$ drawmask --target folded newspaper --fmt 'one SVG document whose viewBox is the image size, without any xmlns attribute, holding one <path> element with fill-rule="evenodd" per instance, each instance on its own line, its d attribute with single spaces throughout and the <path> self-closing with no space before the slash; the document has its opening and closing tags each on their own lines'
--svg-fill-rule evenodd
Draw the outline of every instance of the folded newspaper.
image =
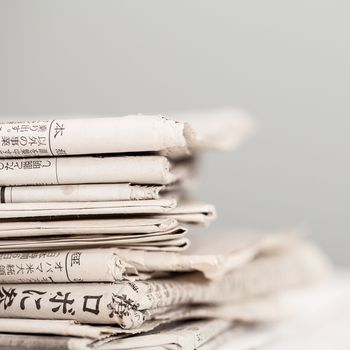
<svg viewBox="0 0 350 350">
<path fill-rule="evenodd" d="M 129 115 L 124 117 L 86 116 L 82 118 L 61 117 L 49 120 L 22 121 L 0 122 L 0 138 L 2 142 L 0 153 L 0 158 L 43 157 L 73 155 L 108 154 L 125 153 L 165 152 L 168 156 L 174 153 L 185 156 L 191 153 L 207 149 L 214 149 L 225 150 L 234 148 L 241 144 L 254 130 L 254 124 L 249 116 L 240 110 L 231 109 L 200 112 L 187 112 L 179 116 L 178 121 L 162 116 Z"/>
<path fill-rule="evenodd" d="M 215 206 L 199 201 L 188 192 L 198 179 L 198 159 L 202 151 L 235 149 L 255 129 L 252 120 L 240 110 L 225 109 L 219 111 L 176 114 L 178 119 L 156 116 L 99 117 L 71 119 L 60 118 L 29 121 L 0 123 L 0 348 L 22 349 L 214 349 L 225 340 L 251 333 L 258 334 L 253 345 L 261 344 L 257 340 L 269 334 L 268 325 L 280 321 L 288 314 L 289 299 L 279 297 L 296 288 L 302 291 L 312 285 L 321 285 L 329 274 L 329 262 L 316 246 L 291 230 L 264 233 L 244 231 L 204 232 L 206 226 L 216 218 Z"/>
<path fill-rule="evenodd" d="M 303 340 L 308 339 L 307 344 L 320 344 L 320 328 L 325 334 L 322 338 L 322 342 L 326 341 L 327 346 L 321 349 L 331 348 L 337 338 L 340 345 L 349 344 L 348 327 L 350 304 L 348 300 L 350 285 L 348 275 L 339 275 L 323 285 L 280 292 L 272 297 L 263 297 L 251 299 L 232 305 L 190 307 L 170 313 L 173 321 L 165 324 L 161 318 L 137 330 L 125 330 L 116 332 L 115 327 L 103 325 L 87 325 L 65 320 L 56 320 L 0 319 L 0 343 L 11 348 L 21 348 L 25 345 L 26 349 L 44 349 L 51 348 L 76 350 L 93 348 L 100 349 L 198 349 L 202 350 L 217 349 L 240 349 L 244 350 L 259 349 L 281 349 L 304 348 Z M 38 329 L 42 334 L 38 336 Z"/>
</svg>

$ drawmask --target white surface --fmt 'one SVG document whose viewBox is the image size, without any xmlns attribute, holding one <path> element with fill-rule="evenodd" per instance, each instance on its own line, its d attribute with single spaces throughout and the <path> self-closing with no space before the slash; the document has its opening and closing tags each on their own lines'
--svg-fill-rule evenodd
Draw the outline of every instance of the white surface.
<svg viewBox="0 0 350 350">
<path fill-rule="evenodd" d="M 337 277 L 330 281 L 330 284 L 320 289 L 310 290 L 305 293 L 296 292 L 286 295 L 285 301 L 296 314 L 282 322 L 263 328 L 259 328 L 256 330 L 247 331 L 237 337 L 233 334 L 232 339 L 218 349 L 221 350 L 251 350 L 251 344 L 255 345 L 254 349 L 265 350 L 308 350 L 312 349 L 323 350 L 350 350 L 350 334 L 349 330 L 350 320 L 350 273 L 338 273 Z"/>
</svg>

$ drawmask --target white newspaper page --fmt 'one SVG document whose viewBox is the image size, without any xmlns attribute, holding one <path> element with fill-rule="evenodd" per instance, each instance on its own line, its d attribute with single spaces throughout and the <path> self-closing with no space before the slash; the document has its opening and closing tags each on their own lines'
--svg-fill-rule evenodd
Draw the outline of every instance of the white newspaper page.
<svg viewBox="0 0 350 350">
<path fill-rule="evenodd" d="M 210 224 L 210 222 L 216 219 L 217 214 L 214 206 L 210 204 L 192 200 L 188 200 L 184 201 L 179 201 L 176 207 L 166 214 L 182 222 L 190 224 L 197 224 L 206 226 Z"/>
<path fill-rule="evenodd" d="M 123 215 L 136 214 L 134 215 L 146 214 L 153 218 L 170 218 L 188 224 L 207 225 L 216 218 L 215 206 L 204 203 L 194 203 L 178 204 L 175 198 L 160 199 L 149 200 L 114 201 L 96 202 L 47 202 L 25 203 L 3 203 L 0 207 L 0 222 L 24 218 L 34 221 L 43 220 L 46 218 L 53 220 L 61 219 L 62 217 L 87 219 L 91 216 L 107 216 L 119 217 Z"/>
<path fill-rule="evenodd" d="M 170 171 L 170 164 L 166 157 L 158 156 L 134 156 L 120 157 L 112 156 L 106 157 L 95 156 L 91 157 L 64 157 L 0 159 L 0 186 L 40 185 L 62 185 L 66 184 L 111 183 L 157 184 L 167 184 L 173 182 L 178 178 Z"/>
<path fill-rule="evenodd" d="M 45 350 L 49 349 L 66 350 L 87 350 L 91 349 L 92 343 L 90 339 L 86 339 L 71 337 L 64 336 L 42 335 L 11 334 L 0 334 L 0 343 L 2 348 L 8 350 L 25 350 L 29 349 L 34 350 Z"/>
<path fill-rule="evenodd" d="M 97 219 L 82 219 L 47 221 L 14 221 L 0 222 L 0 238 L 29 237 L 35 236 L 37 240 L 39 236 L 63 236 L 71 235 L 110 234 L 121 234 L 125 235 L 130 234 L 157 233 L 170 231 L 178 228 L 179 224 L 177 220 L 170 218 L 159 217 L 155 218 L 137 218 Z"/>
<path fill-rule="evenodd" d="M 175 199 L 160 199 L 156 200 L 144 200 L 122 201 L 92 202 L 63 202 L 41 203 L 5 203 L 0 205 L 0 219 L 38 218 L 49 217 L 72 216 L 77 216 L 86 218 L 90 215 L 114 215 L 147 214 L 163 214 L 169 211 L 176 206 L 177 203 Z"/>
<path fill-rule="evenodd" d="M 131 275 L 136 273 L 135 269 L 125 263 L 115 254 L 113 250 L 103 249 L 105 250 L 96 249 L 84 251 L 80 250 L 64 251 L 58 251 L 10 253 L 0 253 L 0 283 L 40 283 L 69 282 L 111 282 L 125 279 L 126 275 Z"/>
<path fill-rule="evenodd" d="M 96 117 L 80 119 L 63 119 L 31 121 L 8 122 L 0 123 L 0 139 L 2 140 L 0 148 L 0 158 L 12 158 L 46 156 L 55 156 L 91 154 L 121 153 L 155 151 L 160 151 L 174 148 L 185 148 L 187 144 L 185 136 L 187 126 L 183 123 L 174 121 L 161 116 L 129 115 L 131 116 L 110 118 Z"/>
<path fill-rule="evenodd" d="M 175 349 L 192 350 L 197 349 L 214 337 L 220 336 L 220 334 L 232 327 L 231 323 L 229 321 L 219 320 L 207 320 L 203 321 L 195 321 L 179 323 L 174 325 L 168 325 L 160 329 L 149 334 L 114 340 L 106 343 L 102 346 L 98 347 L 98 341 L 96 344 L 98 348 L 107 350 L 108 349 L 118 350 L 133 349 Z"/>
<path fill-rule="evenodd" d="M 163 252 L 153 251 L 137 251 L 133 249 L 117 249 L 116 253 L 122 260 L 135 267 L 138 271 L 147 273 L 168 271 L 179 272 L 183 272 L 198 271 L 203 273 L 206 278 L 211 279 L 218 279 L 223 278 L 226 273 L 230 271 L 241 267 L 262 254 L 270 254 L 276 252 L 280 252 L 290 248 L 294 245 L 300 244 L 299 239 L 288 231 L 263 235 L 249 232 L 234 235 L 228 232 L 215 232 L 203 234 L 200 232 L 188 235 L 191 242 L 189 249 L 182 253 Z"/>
<path fill-rule="evenodd" d="M 103 201 L 136 200 L 159 199 L 159 193 L 163 188 L 163 186 L 141 185 L 134 185 L 127 183 L 118 183 L 114 184 L 65 185 L 37 186 L 27 186 L 5 187 L 0 187 L 0 203 L 13 203 L 54 202 L 86 202 Z"/>
<path fill-rule="evenodd" d="M 136 234 L 127 234 L 111 235 L 107 234 L 101 235 L 95 235 L 91 234 L 87 235 L 61 236 L 40 236 L 33 240 L 33 237 L 29 238 L 4 239 L 0 240 L 0 251 L 5 252 L 14 252 L 40 250 L 77 249 L 92 247 L 123 247 L 144 250 L 181 251 L 189 247 L 189 241 L 185 236 L 188 230 L 180 226 L 168 231 L 164 231 L 152 233 Z"/>
<path fill-rule="evenodd" d="M 102 350 L 112 350 L 143 349 L 147 350 L 156 349 L 176 349 L 193 350 L 199 348 L 204 344 L 214 337 L 220 335 L 231 326 L 230 322 L 221 320 L 208 320 L 206 321 L 196 321 L 177 323 L 164 327 L 160 330 L 144 335 L 140 335 L 132 336 L 127 338 L 118 336 L 109 336 L 99 341 L 95 341 L 88 338 L 79 338 L 68 336 L 27 335 L 17 334 L 0 334 L 0 343 L 8 349 L 27 349 L 44 350 L 49 349 L 72 350 L 88 350 L 92 348 Z"/>
</svg>

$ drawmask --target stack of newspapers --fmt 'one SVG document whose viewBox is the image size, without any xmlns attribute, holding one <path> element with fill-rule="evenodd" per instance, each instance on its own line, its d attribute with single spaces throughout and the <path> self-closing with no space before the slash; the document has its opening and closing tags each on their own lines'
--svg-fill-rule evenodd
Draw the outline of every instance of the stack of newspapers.
<svg viewBox="0 0 350 350">
<path fill-rule="evenodd" d="M 208 232 L 207 226 L 216 216 L 214 206 L 193 198 L 191 191 L 199 179 L 198 158 L 205 150 L 229 150 L 239 145 L 251 131 L 252 123 L 248 116 L 226 109 L 215 114 L 198 113 L 173 119 L 160 116 L 135 116 L 100 118 L 42 120 L 22 122 L 4 122 L 0 124 L 0 183 L 1 187 L 0 228 L 0 347 L 18 349 L 215 349 L 229 339 L 238 341 L 237 349 L 247 349 L 262 344 L 271 333 L 263 327 L 276 324 L 292 310 L 298 309 L 298 304 L 286 296 L 290 290 L 308 290 L 328 274 L 328 262 L 314 245 L 290 231 L 263 234 L 247 231 Z M 309 293 L 311 301 L 315 294 Z"/>
</svg>

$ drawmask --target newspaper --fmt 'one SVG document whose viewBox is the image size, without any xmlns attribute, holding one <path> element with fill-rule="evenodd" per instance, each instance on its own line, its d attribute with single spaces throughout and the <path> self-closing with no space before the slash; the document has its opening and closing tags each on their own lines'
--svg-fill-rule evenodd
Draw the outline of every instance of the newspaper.
<svg viewBox="0 0 350 350">
<path fill-rule="evenodd" d="M 157 200 L 144 200 L 122 201 L 90 202 L 63 202 L 41 203 L 5 203 L 0 205 L 0 219 L 39 218 L 47 217 L 51 219 L 55 217 L 76 216 L 84 218 L 94 215 L 117 215 L 144 214 L 162 214 L 168 212 L 177 205 L 176 199 L 159 199 Z"/>
<path fill-rule="evenodd" d="M 192 321 L 164 326 L 141 336 L 132 336 L 118 339 L 118 335 L 108 336 L 98 341 L 86 338 L 79 338 L 68 336 L 47 336 L 12 334 L 0 334 L 0 342 L 11 349 L 25 344 L 27 349 L 57 349 L 87 349 L 95 348 L 101 350 L 141 349 L 146 350 L 164 349 L 209 350 L 219 349 L 224 350 L 238 349 L 243 350 L 259 349 L 263 350 L 282 349 L 300 349 L 309 348 L 328 349 L 336 348 L 347 349 L 350 339 L 348 330 L 349 318 L 348 290 L 347 294 L 330 303 L 321 302 L 315 310 L 312 297 L 308 299 L 308 303 L 300 302 L 294 306 L 299 310 L 299 315 L 276 322 L 266 322 L 254 324 L 235 324 L 222 329 L 209 321 Z M 205 332 L 205 324 L 220 331 L 212 333 L 211 337 L 209 332 Z M 153 336 L 159 334 L 159 339 Z M 320 296 L 316 294 L 316 299 Z M 195 342 L 197 337 L 199 342 Z M 207 341 L 202 341 L 203 337 Z M 339 290 L 335 292 L 339 294 Z"/>
<path fill-rule="evenodd" d="M 199 271 L 208 279 L 217 280 L 224 277 L 226 273 L 233 270 L 241 267 L 256 258 L 264 254 L 269 254 L 283 251 L 292 247 L 296 244 L 301 244 L 298 238 L 287 231 L 262 235 L 250 232 L 246 232 L 242 235 L 214 231 L 207 234 L 193 234 L 188 235 L 191 242 L 189 249 L 182 253 L 147 251 L 137 251 L 133 249 L 115 249 L 114 251 L 121 260 L 128 264 L 133 266 L 138 272 L 144 272 L 148 273 L 157 272 L 184 272 Z"/>
<path fill-rule="evenodd" d="M 6 122 L 0 123 L 0 137 L 2 141 L 0 148 L 0 158 L 42 157 L 53 156 L 91 154 L 155 152 L 160 151 L 170 157 L 177 158 L 188 156 L 190 151 L 195 152 L 211 149 L 218 150 L 228 150 L 236 148 L 254 131 L 254 124 L 252 120 L 246 113 L 236 109 L 223 109 L 208 111 L 190 111 L 183 113 L 174 113 L 173 116 L 185 122 L 179 122 L 160 116 L 131 115 L 123 117 L 86 116 L 78 119 L 62 119 L 34 121 Z"/>
<path fill-rule="evenodd" d="M 176 207 L 170 210 L 167 214 L 167 216 L 172 217 L 184 223 L 193 224 L 198 224 L 207 226 L 210 222 L 216 219 L 217 214 L 214 206 L 210 204 L 192 200 L 186 200 L 184 201 L 179 201 Z"/>
<path fill-rule="evenodd" d="M 257 319 L 258 323 L 252 324 L 227 324 L 226 328 L 217 327 L 219 324 L 207 320 L 178 323 L 160 327 L 155 330 L 142 335 L 131 336 L 126 338 L 115 335 L 106 336 L 97 341 L 87 336 L 80 338 L 72 338 L 69 333 L 73 330 L 72 326 L 69 327 L 66 336 L 59 337 L 55 336 L 38 338 L 41 336 L 12 334 L 12 338 L 7 335 L 1 335 L 0 341 L 4 344 L 8 344 L 10 338 L 18 344 L 21 339 L 24 343 L 24 337 L 28 337 L 27 341 L 28 349 L 38 345 L 40 340 L 53 347 L 53 339 L 58 340 L 55 345 L 62 344 L 65 339 L 67 346 L 63 349 L 81 349 L 88 344 L 98 349 L 189 349 L 211 350 L 216 349 L 240 349 L 244 350 L 255 349 L 287 349 L 302 348 L 306 345 L 327 344 L 321 348 L 331 348 L 335 338 L 338 344 L 344 345 L 348 343 L 347 331 L 348 327 L 348 313 L 344 312 L 344 308 L 348 309 L 348 292 L 345 296 L 343 291 L 333 290 L 333 294 L 342 294 L 342 298 L 338 297 L 330 303 L 328 300 L 320 304 L 316 310 L 312 296 L 320 297 L 319 292 L 314 293 L 307 298 L 307 303 L 303 300 L 295 305 L 299 313 L 290 318 L 282 319 L 277 322 L 267 322 Z M 23 329 L 30 329 L 35 334 L 41 325 L 38 328 L 27 326 Z M 320 328 L 325 335 L 319 343 Z M 9 326 L 5 325 L 11 334 L 13 327 L 10 321 Z M 205 325 L 210 325 L 212 332 L 205 331 Z M 90 327 L 93 334 L 97 326 Z M 18 320 L 22 328 L 23 320 Z M 45 320 L 48 324 L 48 328 L 51 328 L 49 321 Z M 68 345 L 68 340 L 74 340 L 73 342 Z M 223 326 L 225 321 L 220 321 Z M 2 323 L 0 319 L 0 331 Z M 159 335 L 158 339 L 153 335 Z M 324 292 L 329 291 L 327 287 Z M 199 338 L 198 343 L 195 338 Z"/>
<path fill-rule="evenodd" d="M 313 334 L 319 336 L 319 332 L 315 331 L 326 325 L 328 331 L 331 323 L 338 329 L 342 328 L 343 335 L 348 328 L 348 313 L 343 311 L 349 309 L 348 295 L 349 291 L 349 276 L 340 274 L 326 283 L 321 285 L 287 291 L 270 298 L 263 297 L 236 304 L 226 304 L 219 306 L 207 306 L 179 308 L 196 315 L 196 310 L 207 310 L 198 317 L 205 317 L 209 315 L 222 320 L 241 321 L 245 323 L 235 323 L 224 331 L 210 338 L 199 347 L 200 350 L 223 349 L 254 349 L 264 345 L 263 349 L 269 349 L 268 343 L 274 345 L 277 349 L 279 345 L 291 344 L 291 339 L 297 339 L 297 348 L 306 344 L 298 342 L 300 338 L 306 340 L 308 334 Z M 20 340 L 26 339 L 27 348 L 35 348 L 39 344 L 46 344 L 46 348 L 57 346 L 65 340 L 73 339 L 80 344 L 80 349 L 87 344 L 95 344 L 97 349 L 103 349 L 103 344 L 113 350 L 113 343 L 108 342 L 128 334 L 134 335 L 123 340 L 124 349 L 129 348 L 146 347 L 154 343 L 154 337 L 147 336 L 162 332 L 167 334 L 177 326 L 173 324 L 157 328 L 153 333 L 149 331 L 161 324 L 161 316 L 154 320 L 146 322 L 140 329 L 124 330 L 114 326 L 98 325 L 85 325 L 65 320 L 0 319 L 0 333 L 11 333 L 11 336 L 0 334 L 1 344 L 9 344 L 9 339 L 13 340 L 13 346 L 18 345 Z M 184 330 L 191 330 L 192 326 L 198 324 L 195 320 L 181 324 Z M 190 337 L 190 333 L 186 332 L 177 333 L 178 338 L 184 339 Z M 178 319 L 175 312 L 169 312 L 169 320 L 172 316 L 174 321 Z M 169 343 L 170 338 L 162 338 L 163 343 Z M 177 340 L 173 339 L 171 343 L 176 347 Z M 115 346 L 121 346 L 121 342 L 114 342 Z M 168 349 L 172 349 L 171 344 L 164 345 Z M 140 337 L 137 333 L 149 332 Z M 285 312 L 286 307 L 294 313 Z M 36 334 L 51 334 L 51 337 Z M 202 320 L 203 325 L 210 322 Z M 217 312 L 218 308 L 225 312 Z M 54 345 L 53 339 L 58 340 Z M 280 309 L 276 314 L 275 309 Z M 196 335 L 195 330 L 191 335 Z M 27 334 L 25 336 L 17 333 Z"/>
<path fill-rule="evenodd" d="M 39 282 L 43 283 L 54 282 L 111 282 L 125 279 L 126 275 L 136 275 L 136 269 L 119 259 L 113 250 L 104 249 L 106 250 L 95 249 L 86 251 L 54 251 L 22 253 L 0 253 L 0 283 L 32 283 Z"/>
<path fill-rule="evenodd" d="M 170 309 L 154 316 L 151 320 L 147 320 L 143 325 L 135 329 L 124 329 L 114 325 L 99 325 L 83 324 L 68 320 L 42 320 L 34 319 L 0 318 L 0 333 L 52 334 L 57 335 L 65 335 L 92 339 L 97 340 L 107 336 L 118 335 L 138 334 L 148 332 L 163 324 L 181 320 L 204 319 L 218 319 L 230 321 L 237 321 L 246 323 L 269 322 L 281 319 L 286 316 L 284 309 L 275 296 L 272 297 L 261 297 L 258 299 L 251 299 L 238 303 L 227 303 L 216 305 L 206 305 L 178 306 L 174 309 Z"/>
<path fill-rule="evenodd" d="M 125 117 L 106 118 L 100 117 L 77 119 L 62 119 L 35 121 L 11 122 L 0 123 L 0 137 L 2 141 L 0 151 L 0 158 L 6 158 L 58 156 L 88 154 L 97 154 L 118 153 L 160 151 L 175 148 L 187 148 L 186 135 L 190 133 L 189 125 L 171 120 L 161 116 L 130 115 Z"/>
<path fill-rule="evenodd" d="M 0 223 L 12 220 L 30 220 L 34 221 L 41 220 L 60 220 L 64 218 L 74 219 L 78 219 L 77 224 L 79 225 L 80 219 L 99 218 L 111 217 L 116 218 L 133 215 L 134 216 L 147 215 L 147 217 L 158 219 L 165 218 L 170 218 L 185 223 L 192 224 L 207 225 L 216 218 L 215 206 L 209 204 L 197 202 L 185 203 L 179 202 L 174 198 L 161 198 L 153 200 L 108 201 L 104 202 L 48 202 L 42 203 L 38 202 L 34 203 L 4 203 L 0 205 Z M 96 221 L 96 227 L 100 223 Z"/>
<path fill-rule="evenodd" d="M 127 349 L 179 349 L 190 350 L 197 349 L 214 337 L 218 336 L 232 326 L 229 321 L 219 320 L 207 320 L 205 321 L 196 321 L 181 323 L 173 325 L 169 325 L 162 328 L 149 334 L 126 338 L 113 340 L 113 338 L 108 339 L 108 342 L 104 341 L 95 343 L 98 348 L 99 343 L 105 344 L 107 345 L 101 348 L 118 350 Z"/>
<path fill-rule="evenodd" d="M 190 245 L 190 241 L 189 238 L 185 237 L 173 238 L 166 240 L 162 237 L 162 240 L 156 241 L 146 241 L 141 243 L 133 241 L 129 241 L 123 244 L 120 244 L 120 247 L 129 248 L 135 250 L 147 251 L 170 252 L 183 252 L 187 250 Z M 109 245 L 104 243 L 104 246 L 118 246 L 114 243 Z M 90 244 L 89 246 L 95 247 L 97 244 Z"/>
<path fill-rule="evenodd" d="M 163 188 L 163 186 L 141 185 L 135 185 L 127 183 L 119 183 L 115 184 L 100 184 L 78 185 L 62 185 L 40 186 L 27 186 L 5 187 L 0 187 L 0 203 L 22 203 L 45 202 L 81 202 L 133 200 L 159 199 L 159 193 Z"/>
<path fill-rule="evenodd" d="M 160 308 L 191 303 L 219 303 L 231 300 L 239 300 L 282 290 L 286 288 L 316 281 L 323 277 L 328 270 L 328 266 L 318 251 L 306 244 L 301 244 L 293 247 L 288 251 L 263 256 L 243 266 L 226 274 L 225 278 L 218 281 L 209 281 L 197 273 L 174 276 L 170 278 L 163 278 L 145 281 L 107 283 L 69 284 L 5 284 L 0 287 L 0 317 L 19 318 L 54 319 L 71 319 L 82 323 L 101 324 L 116 324 L 125 329 L 138 328 Z"/>
<path fill-rule="evenodd" d="M 9 350 L 11 349 L 16 350 L 23 350 L 27 349 L 38 350 L 46 350 L 50 349 L 59 350 L 86 350 L 91 349 L 91 340 L 79 339 L 73 337 L 49 336 L 34 335 L 14 334 L 0 334 L 0 342 L 1 346 L 0 349 Z"/>
<path fill-rule="evenodd" d="M 140 234 L 149 233 L 170 232 L 178 228 L 179 224 L 177 220 L 173 218 L 165 218 L 161 216 L 157 217 L 137 218 L 97 219 L 64 220 L 48 221 L 16 221 L 0 222 L 0 238 L 30 237 L 47 236 L 62 236 L 80 234 L 88 235 L 93 234 Z"/>
<path fill-rule="evenodd" d="M 117 336 L 110 336 L 98 341 L 96 341 L 86 338 L 79 338 L 67 336 L 45 336 L 13 334 L 0 334 L 0 343 L 8 349 L 17 349 L 15 350 L 28 349 L 43 350 L 49 349 L 72 350 L 88 350 L 92 348 L 102 350 L 110 350 L 143 349 L 147 350 L 158 349 L 179 349 L 188 350 L 201 349 L 201 345 L 204 344 L 214 337 L 222 333 L 231 327 L 231 322 L 222 320 L 207 320 L 205 321 L 195 321 L 179 323 L 167 326 L 160 330 L 145 335 L 129 337 L 128 338 Z"/>
<path fill-rule="evenodd" d="M 221 279 L 227 272 L 241 267 L 261 255 L 290 248 L 294 244 L 301 244 L 298 240 L 287 234 L 275 234 L 264 236 L 253 236 L 246 235 L 239 238 L 231 238 L 226 235 L 215 234 L 209 235 L 210 239 L 204 237 L 203 244 L 191 247 L 190 252 L 179 253 L 160 251 L 145 251 L 141 250 L 109 248 L 48 251 L 37 251 L 0 253 L 0 283 L 7 283 L 92 282 L 112 282 L 136 276 L 140 279 L 146 273 L 148 277 L 156 273 L 173 272 L 187 272 L 200 271 L 207 279 Z M 79 257 L 79 263 L 73 263 L 72 257 Z M 36 244 L 42 249 L 45 244 L 40 241 Z M 205 250 L 209 247 L 210 253 Z"/>
<path fill-rule="evenodd" d="M 178 251 L 185 250 L 189 245 L 189 239 L 185 237 L 187 230 L 180 226 L 168 231 L 161 231 L 152 233 L 134 234 L 99 234 L 91 234 L 56 236 L 21 237 L 13 239 L 2 239 L 0 242 L 0 251 L 5 252 L 13 252 L 37 250 L 46 250 L 70 248 L 71 249 L 77 249 L 87 247 L 116 247 L 116 246 L 147 250 Z"/>
<path fill-rule="evenodd" d="M 98 156 L 93 156 L 89 157 L 55 157 L 33 158 L 0 159 L 0 186 L 36 185 L 84 184 L 93 183 L 123 183 L 146 184 L 158 184 L 163 185 L 173 182 L 178 179 L 170 170 L 170 164 L 167 158 L 162 156 L 110 156 L 106 157 Z"/>
</svg>

